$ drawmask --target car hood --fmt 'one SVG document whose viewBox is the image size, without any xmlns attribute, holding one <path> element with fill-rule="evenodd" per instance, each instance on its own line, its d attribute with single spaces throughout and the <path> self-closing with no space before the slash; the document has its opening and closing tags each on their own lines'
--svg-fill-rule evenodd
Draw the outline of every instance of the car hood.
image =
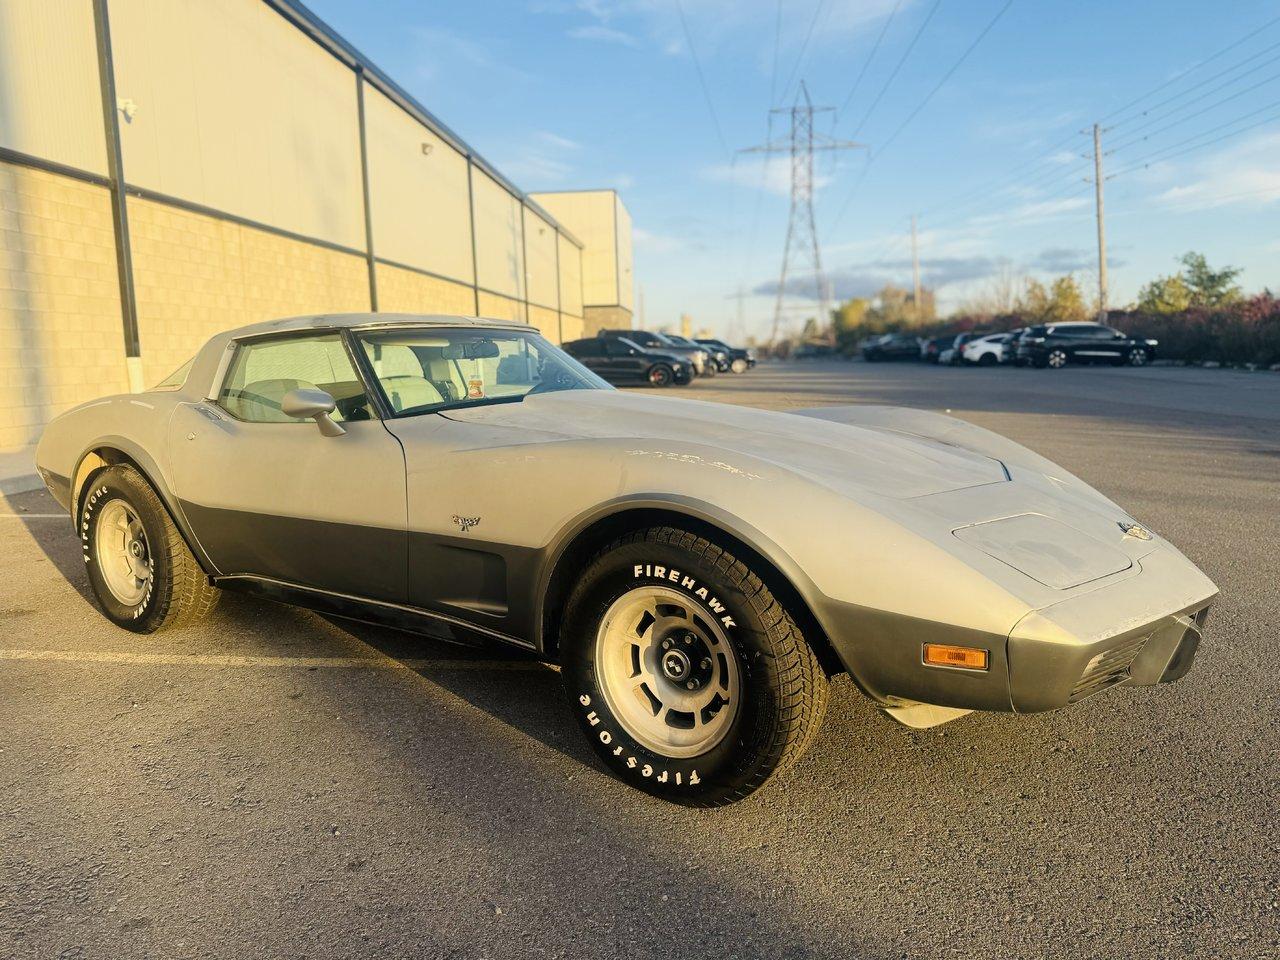
<svg viewBox="0 0 1280 960">
<path fill-rule="evenodd" d="M 613 439 L 662 446 L 649 452 L 686 456 L 694 446 L 722 451 L 727 462 L 734 454 L 804 476 L 840 492 L 853 493 L 855 488 L 900 500 L 1009 480 L 1001 461 L 953 445 L 884 429 L 831 422 L 807 416 L 707 402 L 630 394 L 619 391 L 569 391 L 528 396 L 523 402 L 449 410 L 451 419 L 519 429 L 525 441 Z"/>
</svg>

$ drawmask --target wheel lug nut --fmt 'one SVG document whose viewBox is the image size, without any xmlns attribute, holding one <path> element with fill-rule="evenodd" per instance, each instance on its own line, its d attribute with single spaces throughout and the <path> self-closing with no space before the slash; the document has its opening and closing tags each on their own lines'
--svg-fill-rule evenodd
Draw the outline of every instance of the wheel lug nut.
<svg viewBox="0 0 1280 960">
<path fill-rule="evenodd" d="M 711 667 L 712 663 L 709 658 L 704 658 L 701 662 L 701 667 L 704 669 L 708 669 Z"/>
<path fill-rule="evenodd" d="M 686 689 L 692 690 L 696 688 L 697 684 L 693 681 L 686 682 Z"/>
</svg>

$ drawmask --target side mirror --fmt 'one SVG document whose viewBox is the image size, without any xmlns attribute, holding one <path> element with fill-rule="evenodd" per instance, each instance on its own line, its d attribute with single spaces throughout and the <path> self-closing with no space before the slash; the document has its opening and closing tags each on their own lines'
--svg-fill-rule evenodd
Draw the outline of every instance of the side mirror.
<svg viewBox="0 0 1280 960">
<path fill-rule="evenodd" d="M 342 436 L 346 433 L 345 429 L 330 417 L 336 408 L 335 399 L 326 392 L 316 389 L 296 389 L 286 393 L 282 400 L 281 409 L 287 416 L 299 419 L 313 418 L 323 436 L 330 437 Z"/>
</svg>

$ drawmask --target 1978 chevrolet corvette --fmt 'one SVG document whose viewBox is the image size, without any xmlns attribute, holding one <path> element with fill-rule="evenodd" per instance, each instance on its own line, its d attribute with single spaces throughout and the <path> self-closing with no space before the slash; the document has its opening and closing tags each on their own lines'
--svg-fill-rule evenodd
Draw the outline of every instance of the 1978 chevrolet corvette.
<svg viewBox="0 0 1280 960">
<path fill-rule="evenodd" d="M 844 670 L 885 713 L 913 727 L 935 726 L 971 710 L 1034 712 L 1067 706 L 1111 687 L 1176 681 L 1191 665 L 1216 587 L 1176 549 L 1074 476 L 1017 444 L 957 419 L 918 410 L 856 405 L 783 413 L 615 391 L 526 325 L 466 318 L 364 314 L 283 319 L 220 334 L 154 391 L 87 402 L 52 421 L 37 450 L 43 481 L 73 518 L 94 592 L 111 622 L 145 634 L 207 614 L 222 589 L 237 589 L 368 621 L 512 643 L 560 665 L 568 702 L 602 762 L 628 783 L 676 802 L 709 806 L 741 799 L 800 756 L 821 722 L 830 675 Z"/>
</svg>

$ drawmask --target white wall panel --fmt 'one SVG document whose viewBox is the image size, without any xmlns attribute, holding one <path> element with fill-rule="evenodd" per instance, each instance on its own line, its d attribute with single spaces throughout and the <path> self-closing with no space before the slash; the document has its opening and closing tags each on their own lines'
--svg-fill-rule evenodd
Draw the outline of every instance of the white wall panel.
<svg viewBox="0 0 1280 960">
<path fill-rule="evenodd" d="M 560 289 L 561 312 L 581 317 L 583 311 L 582 282 L 582 249 L 562 235 L 558 237 L 559 249 Z"/>
<path fill-rule="evenodd" d="M 125 174 L 130 183 L 294 232 L 361 250 L 365 245 L 355 74 L 259 0 L 110 0 L 117 97 L 136 103 L 136 115 L 121 127 Z"/>
<path fill-rule="evenodd" d="M 536 194 L 530 197 L 550 213 L 583 243 L 582 261 L 583 297 L 586 305 L 614 305 L 618 304 L 616 217 L 618 206 L 615 192 L 611 190 Z"/>
<path fill-rule="evenodd" d="M 0 146 L 102 175 L 108 173 L 92 4 L 87 0 L 0 0 Z"/>
<path fill-rule="evenodd" d="M 553 226 L 526 206 L 524 217 L 526 271 L 529 302 L 553 309 L 558 309 L 557 234 Z"/>
<path fill-rule="evenodd" d="M 365 120 L 370 179 L 370 196 L 375 252 L 378 256 L 470 284 L 473 277 L 466 159 L 371 85 L 365 85 Z"/>
<path fill-rule="evenodd" d="M 474 219 L 477 249 L 477 282 L 481 288 L 517 299 L 524 299 L 524 277 L 523 244 L 521 225 L 521 203 L 494 180 L 477 168 L 473 168 Z"/>
<path fill-rule="evenodd" d="M 633 271 L 632 227 L 631 216 L 619 197 L 615 195 L 615 231 L 618 295 L 618 303 L 629 310 L 633 310 L 633 290 L 634 286 Z"/>
</svg>

